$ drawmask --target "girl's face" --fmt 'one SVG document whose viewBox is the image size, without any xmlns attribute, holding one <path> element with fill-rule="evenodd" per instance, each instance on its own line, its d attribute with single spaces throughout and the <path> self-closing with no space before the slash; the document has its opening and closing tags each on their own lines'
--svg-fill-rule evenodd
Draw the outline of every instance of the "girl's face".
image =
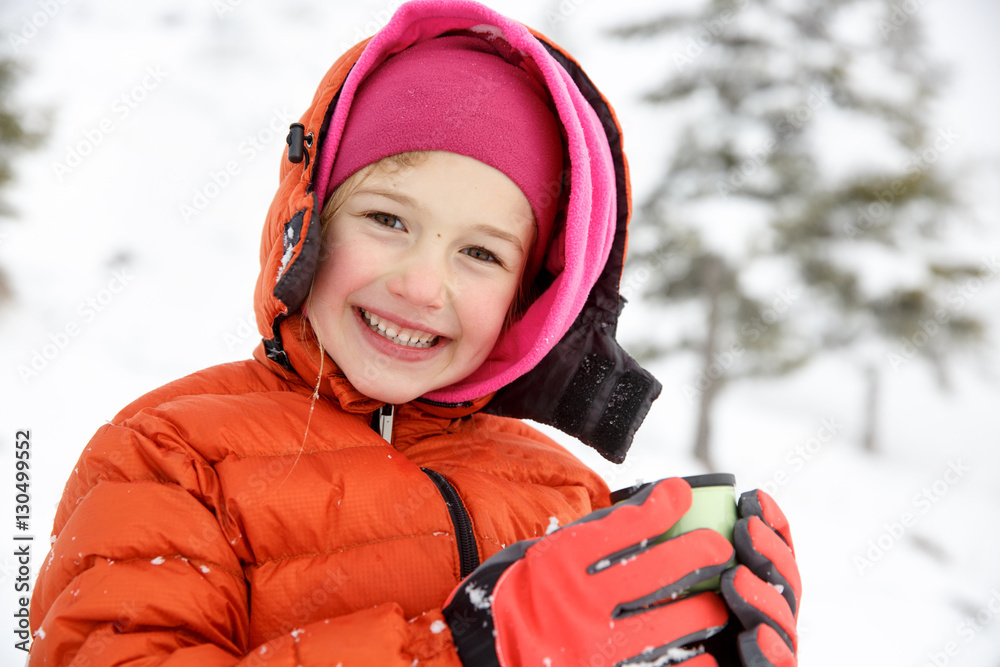
<svg viewBox="0 0 1000 667">
<path fill-rule="evenodd" d="M 494 346 L 519 285 L 534 233 L 533 211 L 520 189 L 503 173 L 470 157 L 436 150 L 415 166 L 391 170 L 376 168 L 344 202 L 327 226 L 323 257 L 318 267 L 308 305 L 309 319 L 323 347 L 354 386 L 369 397 L 391 403 L 403 403 L 463 379 L 479 367 Z"/>
</svg>

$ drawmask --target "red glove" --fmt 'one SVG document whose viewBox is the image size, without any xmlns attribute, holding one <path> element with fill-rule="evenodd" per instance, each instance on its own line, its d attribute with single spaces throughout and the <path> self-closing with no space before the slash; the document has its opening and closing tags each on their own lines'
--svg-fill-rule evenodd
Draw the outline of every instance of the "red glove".
<svg viewBox="0 0 1000 667">
<path fill-rule="evenodd" d="M 745 629 L 736 639 L 742 664 L 755 667 L 795 667 L 797 644 L 796 620 L 801 592 L 801 582 L 787 519 L 769 495 L 759 489 L 742 494 L 738 506 L 740 518 L 734 528 L 734 544 L 740 565 L 726 572 L 721 579 L 721 591 L 729 607 Z"/>
<path fill-rule="evenodd" d="M 678 648 L 717 634 L 728 621 L 728 610 L 720 597 L 710 591 L 687 597 L 677 597 L 694 584 L 721 574 L 733 556 L 733 547 L 720 534 L 703 528 L 657 544 L 650 543 L 674 524 L 691 507 L 691 489 L 682 479 L 672 478 L 649 485 L 624 502 L 595 512 L 540 539 L 516 543 L 487 560 L 453 591 L 444 609 L 460 659 L 466 666 L 563 665 L 594 664 L 593 658 L 608 666 L 633 658 L 652 660 L 670 652 L 688 667 L 703 667 L 716 664 L 710 655 Z"/>
</svg>

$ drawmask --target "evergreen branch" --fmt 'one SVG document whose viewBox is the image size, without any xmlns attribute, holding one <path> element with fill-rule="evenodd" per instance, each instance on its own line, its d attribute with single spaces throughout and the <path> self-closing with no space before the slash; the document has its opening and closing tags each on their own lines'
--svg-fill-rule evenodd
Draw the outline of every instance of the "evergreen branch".
<svg viewBox="0 0 1000 667">
<path fill-rule="evenodd" d="M 668 14 L 641 22 L 627 24 L 605 29 L 604 34 L 609 37 L 623 40 L 634 39 L 647 39 L 661 36 L 678 31 L 692 24 L 699 17 L 694 14 Z"/>
</svg>

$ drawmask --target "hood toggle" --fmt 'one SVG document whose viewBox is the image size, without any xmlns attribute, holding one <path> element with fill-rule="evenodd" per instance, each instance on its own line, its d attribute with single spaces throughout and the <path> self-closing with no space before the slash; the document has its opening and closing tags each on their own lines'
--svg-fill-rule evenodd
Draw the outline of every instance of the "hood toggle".
<svg viewBox="0 0 1000 667">
<path fill-rule="evenodd" d="M 308 169 L 309 161 L 309 155 L 306 148 L 313 146 L 313 132 L 306 134 L 303 123 L 292 123 L 286 138 L 286 142 L 288 146 L 287 157 L 290 162 L 297 164 L 305 161 L 304 168 Z"/>
</svg>

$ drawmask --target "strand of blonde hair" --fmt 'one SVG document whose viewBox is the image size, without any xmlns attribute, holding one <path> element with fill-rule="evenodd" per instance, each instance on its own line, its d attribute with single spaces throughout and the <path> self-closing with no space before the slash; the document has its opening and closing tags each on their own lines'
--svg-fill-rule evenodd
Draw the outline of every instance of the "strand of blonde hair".
<svg viewBox="0 0 1000 667">
<path fill-rule="evenodd" d="M 308 417 L 300 448 L 291 467 L 279 486 L 283 485 L 288 478 L 300 459 L 307 439 L 316 402 L 319 397 L 319 391 L 321 384 L 323 375 L 325 354 L 322 346 L 322 342 L 317 339 L 319 346 L 320 363 L 317 380 L 311 399 Z"/>
</svg>

